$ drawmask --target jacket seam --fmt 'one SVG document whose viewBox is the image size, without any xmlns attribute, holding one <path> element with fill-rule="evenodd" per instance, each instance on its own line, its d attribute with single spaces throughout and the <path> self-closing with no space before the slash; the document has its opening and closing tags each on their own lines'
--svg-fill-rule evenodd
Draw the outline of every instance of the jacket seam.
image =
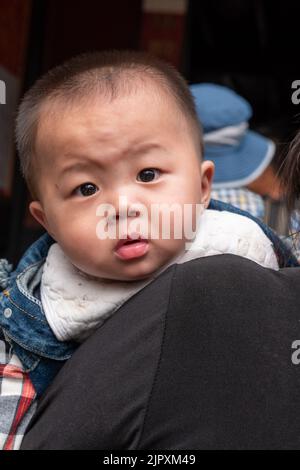
<svg viewBox="0 0 300 470">
<path fill-rule="evenodd" d="M 136 448 L 138 450 L 144 436 L 144 432 L 145 426 L 148 416 L 151 401 L 153 394 L 154 389 L 157 382 L 157 379 L 160 368 L 165 341 L 167 325 L 167 317 L 169 309 L 173 284 L 173 280 L 177 270 L 177 263 L 175 266 L 172 277 L 170 282 L 170 286 L 167 307 L 164 315 L 163 326 L 163 331 L 159 355 L 156 368 L 154 375 L 152 384 L 147 402 L 146 408 L 143 420 L 141 433 Z"/>
<path fill-rule="evenodd" d="M 21 284 L 20 283 L 21 276 L 28 271 L 28 270 L 37 265 L 42 265 L 46 258 L 46 256 L 38 261 L 32 264 L 26 268 L 20 273 L 17 275 L 16 282 L 19 289 L 25 297 L 37 304 L 40 307 L 42 307 L 42 302 L 38 299 L 33 296 L 24 290 Z"/>
<path fill-rule="evenodd" d="M 45 320 L 39 319 L 32 315 L 27 311 L 25 310 L 16 303 L 15 302 L 11 297 L 12 296 L 7 296 L 8 300 L 17 308 L 24 313 L 29 317 L 33 319 L 34 320 L 46 325 L 48 323 Z"/>
</svg>

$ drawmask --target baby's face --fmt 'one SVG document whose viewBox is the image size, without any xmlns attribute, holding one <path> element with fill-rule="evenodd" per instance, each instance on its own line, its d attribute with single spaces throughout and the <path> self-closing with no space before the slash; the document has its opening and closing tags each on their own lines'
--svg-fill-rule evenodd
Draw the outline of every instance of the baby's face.
<svg viewBox="0 0 300 470">
<path fill-rule="evenodd" d="M 163 239 L 161 223 L 159 227 L 151 215 L 151 208 L 178 203 L 182 209 L 186 203 L 192 207 L 192 213 L 187 217 L 195 222 L 196 204 L 208 204 L 213 167 L 210 162 L 200 163 L 200 157 L 186 120 L 171 99 L 161 97 L 146 90 L 140 91 L 109 101 L 99 97 L 77 106 L 64 108 L 62 104 L 57 106 L 54 113 L 43 112 L 37 134 L 36 155 L 39 162 L 39 188 L 41 199 L 30 204 L 31 213 L 60 245 L 73 264 L 87 274 L 103 278 L 123 280 L 137 280 L 146 278 L 161 268 L 184 250 L 187 239 L 183 232 L 180 240 L 174 237 L 174 221 L 171 216 L 170 237 Z M 116 238 L 101 239 L 100 233 L 106 219 L 100 215 L 104 203 L 115 209 L 115 218 L 110 211 L 109 228 L 116 227 Z M 120 212 L 120 196 L 134 211 L 126 218 Z M 135 238 L 138 232 L 143 241 L 133 242 L 124 240 L 120 244 L 120 237 Z M 151 237 L 151 231 L 155 227 L 159 236 Z M 139 233 L 139 221 L 143 222 Z"/>
</svg>

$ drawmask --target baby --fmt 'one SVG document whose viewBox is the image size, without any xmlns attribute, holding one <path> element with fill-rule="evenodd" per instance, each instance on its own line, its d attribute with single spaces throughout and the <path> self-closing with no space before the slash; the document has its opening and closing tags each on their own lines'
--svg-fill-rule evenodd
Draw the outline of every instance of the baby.
<svg viewBox="0 0 300 470">
<path fill-rule="evenodd" d="M 4 449 L 19 449 L 26 426 L 35 409 L 36 400 L 80 343 L 114 313 L 124 302 L 150 282 L 171 264 L 213 254 L 232 253 L 247 257 L 267 267 L 278 269 L 278 262 L 270 240 L 256 223 L 244 216 L 224 211 L 206 210 L 210 202 L 210 190 L 214 169 L 211 161 L 201 162 L 202 136 L 193 101 L 184 79 L 172 67 L 142 53 L 113 51 L 79 56 L 50 71 L 27 92 L 18 111 L 16 136 L 22 170 L 33 197 L 29 207 L 31 213 L 48 232 L 29 248 L 15 270 L 3 259 L 0 264 L 0 285 L 4 290 L 0 298 L 1 313 L 0 334 L 0 447 Z M 166 229 L 163 209 L 175 203 L 179 216 L 170 215 Z"/>
</svg>

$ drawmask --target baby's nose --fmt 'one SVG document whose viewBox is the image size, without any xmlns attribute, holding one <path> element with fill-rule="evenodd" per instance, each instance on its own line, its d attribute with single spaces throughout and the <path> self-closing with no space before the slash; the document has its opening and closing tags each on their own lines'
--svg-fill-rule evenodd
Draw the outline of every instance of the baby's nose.
<svg viewBox="0 0 300 470">
<path fill-rule="evenodd" d="M 135 204 L 121 205 L 120 205 L 116 211 L 115 219 L 118 220 L 129 217 L 140 217 L 142 211 L 141 210 L 140 204 L 136 203 Z"/>
<path fill-rule="evenodd" d="M 131 185 L 124 185 L 121 187 L 115 187 L 105 194 L 105 202 L 109 204 L 112 209 L 110 212 L 110 222 L 120 221 L 129 218 L 131 219 L 136 218 L 140 218 L 144 214 L 145 210 L 143 203 L 144 201 L 141 194 Z"/>
</svg>

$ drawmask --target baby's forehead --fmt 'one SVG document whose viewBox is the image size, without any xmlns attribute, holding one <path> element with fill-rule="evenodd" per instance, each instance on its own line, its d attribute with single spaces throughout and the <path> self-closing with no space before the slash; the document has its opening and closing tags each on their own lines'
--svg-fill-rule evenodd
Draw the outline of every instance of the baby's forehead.
<svg viewBox="0 0 300 470">
<path fill-rule="evenodd" d="M 105 104 L 110 103 L 117 103 L 130 97 L 133 101 L 138 100 L 141 95 L 151 100 L 158 106 L 168 104 L 180 108 L 180 104 L 167 80 L 160 80 L 137 72 L 136 76 L 132 77 L 130 81 L 121 82 L 118 86 L 111 87 L 97 86 L 86 87 L 86 86 L 79 87 L 71 92 L 65 93 L 64 90 L 56 90 L 45 98 L 41 105 L 41 111 L 45 110 L 47 112 L 41 114 L 41 119 L 47 117 L 49 111 L 54 114 L 57 111 L 61 112 L 62 109 L 70 108 L 79 106 L 92 105 L 97 102 Z"/>
<path fill-rule="evenodd" d="M 166 123 L 171 123 L 175 120 L 181 119 L 185 115 L 179 107 L 171 93 L 166 92 L 157 83 L 140 84 L 136 89 L 129 90 L 131 92 L 120 92 L 112 97 L 100 94 L 95 91 L 87 95 L 76 95 L 71 101 L 62 96 L 58 96 L 50 97 L 43 105 L 40 111 L 38 126 L 38 130 L 44 129 L 44 134 L 51 130 L 52 135 L 56 136 L 56 134 L 63 135 L 63 132 L 70 136 L 73 130 L 74 138 L 80 134 L 80 130 L 84 127 L 92 132 L 93 128 L 97 127 L 97 131 L 102 132 L 105 138 L 109 138 L 110 134 L 120 131 L 126 132 L 126 126 L 137 125 L 136 130 L 143 132 L 143 125 L 151 119 L 157 124 L 161 119 Z M 125 140 L 126 135 L 122 136 Z"/>
<path fill-rule="evenodd" d="M 106 95 L 94 89 L 89 93 L 76 94 L 72 100 L 62 94 L 52 96 L 46 101 L 40 114 L 39 127 L 44 138 L 51 134 L 53 141 L 64 141 L 64 144 L 79 145 L 82 135 L 91 137 L 91 141 L 99 140 L 99 146 L 104 141 L 113 141 L 117 139 L 119 146 L 120 134 L 124 141 L 134 134 L 143 141 L 143 134 L 150 131 L 155 135 L 179 126 L 184 128 L 191 127 L 187 115 L 183 112 L 171 91 L 156 80 L 140 77 L 128 88 L 124 87 L 116 90 L 114 95 Z"/>
</svg>

